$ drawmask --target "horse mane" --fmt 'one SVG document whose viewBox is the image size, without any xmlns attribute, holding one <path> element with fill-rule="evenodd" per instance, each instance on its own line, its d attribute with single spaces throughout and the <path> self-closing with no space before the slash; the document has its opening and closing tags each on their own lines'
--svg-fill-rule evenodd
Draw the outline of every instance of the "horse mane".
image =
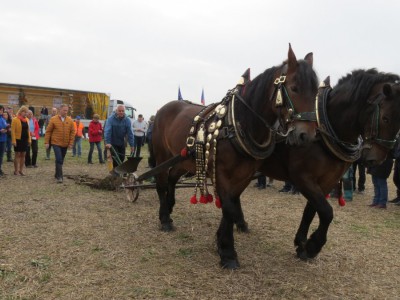
<svg viewBox="0 0 400 300">
<path fill-rule="evenodd" d="M 349 91 L 350 95 L 350 101 L 356 102 L 360 99 L 367 99 L 373 87 L 377 84 L 388 82 L 394 82 L 399 80 L 400 78 L 398 75 L 391 73 L 378 72 L 376 68 L 370 68 L 372 69 L 365 70 L 361 69 L 355 70 L 341 78 L 333 89 L 332 96 L 349 86 L 351 87 Z"/>
<path fill-rule="evenodd" d="M 249 102 L 251 103 L 253 99 L 257 99 L 261 97 L 267 92 L 268 88 L 269 85 L 275 80 L 274 76 L 277 69 L 281 69 L 283 67 L 283 63 L 282 65 L 277 67 L 276 66 L 265 70 L 264 72 L 260 74 L 251 81 L 246 85 L 246 89 L 245 98 L 250 100 Z"/>
</svg>

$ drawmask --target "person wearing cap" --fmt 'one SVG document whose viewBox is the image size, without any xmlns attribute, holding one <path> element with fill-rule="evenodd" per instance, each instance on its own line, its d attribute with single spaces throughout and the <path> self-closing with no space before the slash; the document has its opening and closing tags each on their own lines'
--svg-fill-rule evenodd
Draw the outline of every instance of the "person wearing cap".
<svg viewBox="0 0 400 300">
<path fill-rule="evenodd" d="M 84 125 L 80 122 L 81 117 L 79 116 L 77 116 L 74 121 L 75 137 L 73 147 L 73 152 L 72 156 L 75 157 L 76 155 L 79 157 L 81 157 L 82 140 L 83 136 Z"/>
<path fill-rule="evenodd" d="M 103 132 L 102 125 L 99 121 L 99 115 L 94 113 L 93 118 L 93 119 L 90 123 L 88 129 L 88 134 L 89 138 L 90 148 L 88 156 L 88 164 L 93 164 L 92 159 L 92 155 L 94 150 L 94 146 L 96 145 L 98 152 L 98 156 L 100 164 L 103 164 L 104 162 L 102 155 L 102 151 L 101 146 L 102 136 Z"/>
<path fill-rule="evenodd" d="M 53 116 L 50 121 L 45 133 L 45 146 L 48 150 L 50 146 L 50 141 L 54 151 L 56 163 L 55 173 L 55 177 L 58 183 L 63 183 L 63 172 L 62 168 L 65 156 L 67 152 L 68 148 L 72 148 L 74 141 L 75 134 L 74 123 L 71 118 L 67 116 L 69 108 L 67 104 L 61 104 L 59 111 L 59 115 Z"/>
</svg>

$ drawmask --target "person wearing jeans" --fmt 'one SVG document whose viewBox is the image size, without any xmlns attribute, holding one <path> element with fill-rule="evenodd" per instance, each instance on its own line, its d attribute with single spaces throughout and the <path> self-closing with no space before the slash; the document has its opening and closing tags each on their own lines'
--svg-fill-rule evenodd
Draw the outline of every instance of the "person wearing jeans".
<svg viewBox="0 0 400 300">
<path fill-rule="evenodd" d="M 103 132 L 101 123 L 99 121 L 99 115 L 95 114 L 92 121 L 90 122 L 88 130 L 89 139 L 90 147 L 88 158 L 88 164 L 93 164 L 92 160 L 92 156 L 94 148 L 95 144 L 96 145 L 98 152 L 98 156 L 100 164 L 104 163 L 104 161 L 102 157 L 102 151 L 101 146 L 102 134 Z"/>
<path fill-rule="evenodd" d="M 104 133 L 105 147 L 109 149 L 113 148 L 118 156 L 119 159 L 122 163 L 125 159 L 125 139 L 127 136 L 127 140 L 131 148 L 131 153 L 135 151 L 133 132 L 131 126 L 131 122 L 129 118 L 125 115 L 125 105 L 118 104 L 116 109 L 114 113 L 108 118 L 104 129 Z M 118 166 L 118 160 L 113 154 L 113 167 Z M 112 175 L 117 175 L 114 171 Z"/>
<path fill-rule="evenodd" d="M 28 121 L 29 125 L 29 129 L 31 138 L 31 144 L 27 149 L 25 157 L 25 166 L 29 168 L 29 167 L 33 167 L 36 168 L 37 166 L 38 144 L 39 136 L 40 138 L 39 131 L 39 127 L 37 119 L 33 116 L 33 113 L 30 109 L 27 114 Z M 31 153 L 32 151 L 32 155 L 31 157 Z"/>
<path fill-rule="evenodd" d="M 140 157 L 141 148 L 144 143 L 145 134 L 147 130 L 147 123 L 145 122 L 142 114 L 138 114 L 138 119 L 133 122 L 132 124 L 134 136 L 135 153 L 135 157 Z"/>
<path fill-rule="evenodd" d="M 73 122 L 74 125 L 75 135 L 73 147 L 73 155 L 71 156 L 75 157 L 76 155 L 79 157 L 81 157 L 82 147 L 82 142 L 84 126 L 83 125 L 80 121 L 80 116 L 77 116 L 74 123 Z"/>
<path fill-rule="evenodd" d="M 376 208 L 386 209 L 386 205 L 388 200 L 388 192 L 387 179 L 391 172 L 393 164 L 393 158 L 389 154 L 387 158 L 381 165 L 368 168 L 368 173 L 372 174 L 372 180 L 374 187 L 374 195 L 372 203 L 368 206 Z"/>
<path fill-rule="evenodd" d="M 74 142 L 75 134 L 74 123 L 71 118 L 67 116 L 68 110 L 68 105 L 62 104 L 59 111 L 59 115 L 57 115 L 51 118 L 45 134 L 45 146 L 47 150 L 50 146 L 49 143 L 51 139 L 51 146 L 53 147 L 56 158 L 55 165 L 55 178 L 57 179 L 57 183 L 63 183 L 63 172 L 62 168 L 65 156 L 68 148 L 72 148 Z"/>
</svg>

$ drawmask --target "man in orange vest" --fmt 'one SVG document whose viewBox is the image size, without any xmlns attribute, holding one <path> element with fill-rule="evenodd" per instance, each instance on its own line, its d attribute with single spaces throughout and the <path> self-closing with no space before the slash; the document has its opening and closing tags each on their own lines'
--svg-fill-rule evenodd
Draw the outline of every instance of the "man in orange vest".
<svg viewBox="0 0 400 300">
<path fill-rule="evenodd" d="M 74 158 L 77 154 L 78 157 L 81 157 L 82 140 L 83 136 L 84 126 L 80 121 L 81 117 L 79 116 L 77 116 L 74 122 L 75 136 L 73 147 L 73 153 L 72 155 Z"/>
</svg>

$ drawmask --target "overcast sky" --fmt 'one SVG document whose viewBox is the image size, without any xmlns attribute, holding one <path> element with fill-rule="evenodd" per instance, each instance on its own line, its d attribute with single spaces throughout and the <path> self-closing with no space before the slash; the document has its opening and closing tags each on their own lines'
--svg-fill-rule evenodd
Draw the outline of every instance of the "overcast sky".
<svg viewBox="0 0 400 300">
<path fill-rule="evenodd" d="M 289 41 L 298 59 L 303 58 L 309 52 L 314 52 L 314 67 L 321 80 L 330 74 L 333 83 L 353 69 L 375 67 L 382 71 L 400 73 L 400 0 L 327 1 L 213 0 L 198 1 L 160 0 L 137 1 L 133 0 L 14 0 L 0 2 L 0 82 L 103 92 L 111 94 L 111 99 L 123 99 L 132 104 L 146 119 L 165 103 L 177 99 L 178 89 L 180 85 L 183 98 L 200 104 L 201 92 L 204 87 L 206 104 L 220 101 L 228 89 L 235 86 L 241 74 L 250 66 L 253 78 L 266 69 L 279 64 L 287 57 Z"/>
</svg>

